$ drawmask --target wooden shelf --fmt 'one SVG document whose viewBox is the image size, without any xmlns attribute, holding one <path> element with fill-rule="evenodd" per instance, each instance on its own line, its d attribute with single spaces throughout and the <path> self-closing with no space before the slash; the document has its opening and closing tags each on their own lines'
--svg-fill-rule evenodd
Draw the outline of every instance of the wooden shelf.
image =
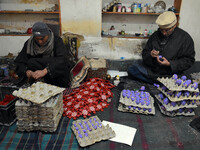
<svg viewBox="0 0 200 150">
<path fill-rule="evenodd" d="M 33 34 L 24 34 L 26 33 L 22 34 L 18 33 L 19 34 L 0 34 L 0 36 L 31 36 Z"/>
<path fill-rule="evenodd" d="M 47 8 L 42 10 L 35 11 L 33 10 L 37 10 L 34 8 L 38 8 L 37 5 L 40 5 L 41 2 L 43 6 L 43 2 L 42 1 L 38 1 L 37 3 L 30 3 L 28 9 L 24 9 L 24 11 L 21 7 L 11 8 L 15 6 L 15 4 L 13 0 L 11 3 L 12 7 L 5 7 L 4 10 L 0 10 L 0 17 L 4 18 L 3 19 L 3 21 L 1 23 L 1 27 L 7 29 L 7 28 L 11 30 L 12 31 L 12 29 L 15 29 L 15 25 L 16 23 L 16 27 L 20 29 L 27 29 L 32 26 L 33 22 L 42 21 L 43 21 L 46 23 L 53 24 L 54 26 L 54 20 L 57 26 L 58 23 L 59 27 L 59 34 L 60 36 L 62 32 L 61 23 L 61 19 L 60 4 L 60 0 L 51 0 L 51 3 L 46 2 L 45 6 L 43 7 Z M 0 33 L 0 36 L 31 36 L 30 34 L 26 34 L 26 33 L 22 31 L 22 33 L 19 32 L 11 32 L 7 34 L 4 32 L 5 33 Z M 48 5 L 50 4 L 54 4 L 55 7 L 51 9 L 46 9 L 48 8 L 54 5 Z M 16 5 L 21 5 L 21 2 L 17 2 L 16 1 Z M 24 4 L 27 2 L 22 2 Z M 58 28 L 54 29 L 57 30 L 57 29 Z M 24 25 L 23 23 L 24 21 Z M 21 26 L 20 24 L 21 22 Z"/>
<path fill-rule="evenodd" d="M 0 11 L 0 14 L 59 14 L 59 12 L 54 12 L 40 11 Z"/>
<path fill-rule="evenodd" d="M 123 15 L 159 15 L 162 13 L 140 13 L 126 12 L 102 12 L 102 14 L 110 14 Z M 174 13 L 178 16 L 180 14 L 178 13 Z"/>
</svg>

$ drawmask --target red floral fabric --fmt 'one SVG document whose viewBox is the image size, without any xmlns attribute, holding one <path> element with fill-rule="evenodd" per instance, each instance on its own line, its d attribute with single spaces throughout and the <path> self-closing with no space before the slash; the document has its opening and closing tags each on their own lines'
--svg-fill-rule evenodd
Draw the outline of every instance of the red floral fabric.
<svg viewBox="0 0 200 150">
<path fill-rule="evenodd" d="M 80 85 L 80 87 L 73 90 L 73 92 L 68 95 L 64 95 L 63 98 L 64 111 L 63 116 L 68 116 L 66 117 L 76 119 L 81 116 L 82 116 L 85 118 L 93 113 L 95 114 L 98 111 L 103 111 L 103 109 L 109 106 L 108 101 L 107 103 L 108 98 L 109 98 L 113 97 L 113 93 L 111 92 L 111 88 L 116 87 L 107 80 L 105 80 L 98 78 L 93 78 L 88 80 L 87 81 Z"/>
</svg>

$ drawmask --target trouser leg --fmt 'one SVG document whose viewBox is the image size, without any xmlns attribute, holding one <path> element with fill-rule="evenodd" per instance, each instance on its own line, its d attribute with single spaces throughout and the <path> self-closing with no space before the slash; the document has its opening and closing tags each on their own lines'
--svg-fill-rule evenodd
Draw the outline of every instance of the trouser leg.
<svg viewBox="0 0 200 150">
<path fill-rule="evenodd" d="M 138 79 L 145 82 L 152 83 L 154 82 L 149 78 L 147 77 L 148 75 L 146 69 L 142 66 L 137 65 L 133 65 L 129 67 L 128 70 L 128 74 L 133 78 Z"/>
</svg>

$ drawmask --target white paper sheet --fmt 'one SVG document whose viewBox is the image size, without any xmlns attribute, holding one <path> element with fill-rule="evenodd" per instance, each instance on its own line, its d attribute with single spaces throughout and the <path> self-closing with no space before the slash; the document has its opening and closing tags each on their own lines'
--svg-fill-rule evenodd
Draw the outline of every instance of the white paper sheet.
<svg viewBox="0 0 200 150">
<path fill-rule="evenodd" d="M 115 131 L 116 135 L 116 137 L 109 139 L 109 140 L 121 143 L 127 144 L 131 146 L 136 132 L 136 129 L 134 128 L 119 124 L 110 122 L 108 121 L 104 121 L 103 119 L 102 124 L 106 126 L 107 124 Z"/>
</svg>

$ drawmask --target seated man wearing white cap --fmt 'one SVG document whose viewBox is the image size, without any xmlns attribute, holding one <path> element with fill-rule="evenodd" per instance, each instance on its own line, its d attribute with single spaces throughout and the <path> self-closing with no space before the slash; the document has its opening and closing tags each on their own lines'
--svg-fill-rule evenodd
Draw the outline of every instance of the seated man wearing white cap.
<svg viewBox="0 0 200 150">
<path fill-rule="evenodd" d="M 147 82 L 152 83 L 159 76 L 170 76 L 173 74 L 182 74 L 186 70 L 191 67 L 195 60 L 195 55 L 194 44 L 193 40 L 189 34 L 183 30 L 177 27 L 177 19 L 175 13 L 171 12 L 170 10 L 159 15 L 156 21 L 159 27 L 158 30 L 153 33 L 150 37 L 144 49 L 143 50 L 142 55 L 143 63 L 138 63 L 129 67 L 128 72 L 131 77 Z"/>
<path fill-rule="evenodd" d="M 31 80 L 33 82 L 39 79 L 43 79 L 46 83 L 58 86 L 64 87 L 68 87 L 69 85 L 70 77 L 69 79 L 70 70 L 72 66 L 70 66 L 71 64 L 68 58 L 69 52 L 69 51 L 64 44 L 62 40 L 59 36 L 54 35 L 54 34 L 46 24 L 42 22 L 38 22 L 33 25 L 32 30 L 32 35 L 25 43 L 23 48 L 19 54 L 14 61 L 16 65 L 16 72 L 19 77 L 19 79 L 21 82 Z"/>
</svg>

